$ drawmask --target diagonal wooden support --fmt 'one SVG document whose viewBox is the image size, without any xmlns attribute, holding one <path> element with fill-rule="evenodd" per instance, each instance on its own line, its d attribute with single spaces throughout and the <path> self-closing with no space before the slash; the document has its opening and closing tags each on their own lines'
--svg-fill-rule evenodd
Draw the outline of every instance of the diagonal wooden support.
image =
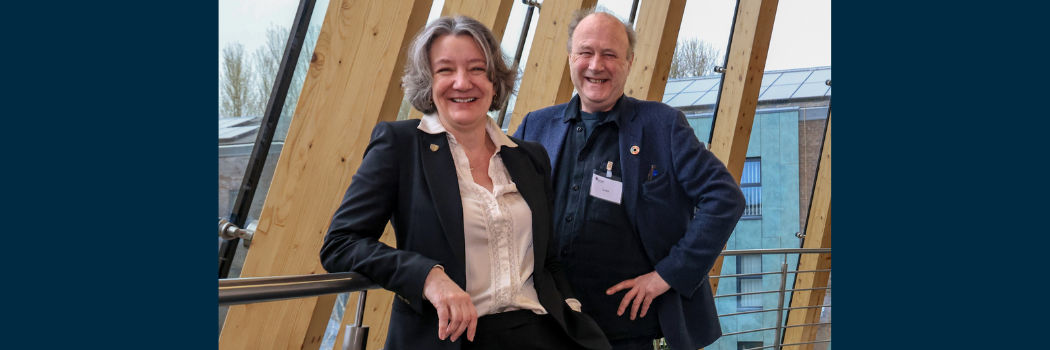
<svg viewBox="0 0 1050 350">
<path fill-rule="evenodd" d="M 805 232 L 804 248 L 831 248 L 831 117 L 829 113 L 814 190 Z M 824 288 L 828 286 L 830 272 L 821 272 L 817 273 L 797 273 L 793 289 Z M 826 290 L 816 290 L 812 291 L 797 291 L 792 294 L 790 307 L 817 306 L 823 304 Z M 806 254 L 799 257 L 798 270 L 818 270 L 831 269 L 831 253 L 824 254 Z M 814 326 L 786 328 L 783 343 L 786 344 L 815 341 L 819 326 Z M 818 323 L 822 308 L 788 310 L 787 325 L 796 325 Z M 814 344 L 795 345 L 794 349 L 812 350 Z"/>
<path fill-rule="evenodd" d="M 279 160 L 241 276 L 250 277 L 324 273 L 318 254 L 329 222 L 361 160 L 373 127 L 379 121 L 395 121 L 402 96 L 399 84 L 405 57 L 403 48 L 425 23 L 432 0 L 347 0 L 330 2 L 283 151 Z M 229 311 L 219 342 L 220 349 L 319 349 L 336 296 L 331 296 L 232 306 Z"/>
<path fill-rule="evenodd" d="M 629 96 L 644 100 L 661 101 L 666 85 L 686 4 L 686 0 L 649 0 L 641 3 L 636 28 L 638 37 L 633 65 L 625 86 L 625 93 Z"/>
<path fill-rule="evenodd" d="M 711 150 L 727 167 L 736 180 L 740 181 L 752 128 L 777 7 L 779 0 L 740 0 L 733 29 L 732 41 L 730 45 L 726 70 L 723 74 L 723 83 L 712 137 Z M 719 256 L 709 275 L 720 275 L 722 268 L 723 258 Z M 718 279 L 711 279 L 711 285 L 713 292 L 717 293 Z"/>
<path fill-rule="evenodd" d="M 502 40 L 514 1 L 512 0 L 446 0 L 442 9 L 441 16 L 447 16 L 457 14 L 473 18 L 484 24 L 492 30 L 498 40 Z M 423 113 L 413 108 L 409 111 L 408 119 L 422 119 Z"/>
<path fill-rule="evenodd" d="M 568 52 L 566 48 L 568 40 L 568 25 L 574 10 L 596 6 L 597 0 L 560 0 L 544 2 L 539 14 L 537 25 L 529 55 L 508 129 L 508 134 L 513 134 L 527 113 L 543 108 L 567 102 L 571 99 L 574 87 L 571 81 L 568 63 Z"/>
</svg>

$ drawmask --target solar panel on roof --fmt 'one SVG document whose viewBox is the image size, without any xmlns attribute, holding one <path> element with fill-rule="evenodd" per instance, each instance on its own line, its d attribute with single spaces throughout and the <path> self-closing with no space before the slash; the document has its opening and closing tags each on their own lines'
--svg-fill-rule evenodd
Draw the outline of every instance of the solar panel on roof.
<svg viewBox="0 0 1050 350">
<path fill-rule="evenodd" d="M 681 93 L 666 103 L 675 107 L 685 106 L 689 106 L 694 105 L 693 102 L 695 101 L 706 92 L 690 92 L 686 93 Z"/>
<path fill-rule="evenodd" d="M 790 97 L 795 91 L 798 87 L 798 85 L 775 85 L 768 88 L 765 92 L 761 94 L 759 100 L 785 99 Z"/>
<path fill-rule="evenodd" d="M 765 74 L 764 74 L 762 79 L 761 86 L 765 87 L 770 85 L 779 78 L 781 74 L 779 73 L 767 73 Z"/>
<path fill-rule="evenodd" d="M 718 95 L 718 91 L 717 90 L 713 90 L 705 94 L 701 99 L 696 102 L 696 105 L 703 105 L 714 104 L 716 101 Z"/>
<path fill-rule="evenodd" d="M 669 81 L 666 85 L 665 90 L 665 94 L 672 94 L 677 93 L 682 91 L 682 89 L 689 85 L 692 81 Z"/>
<path fill-rule="evenodd" d="M 698 80 L 693 83 L 683 90 L 683 92 L 701 92 L 708 91 L 719 83 L 719 79 L 715 78 L 708 78 L 706 79 Z"/>
<path fill-rule="evenodd" d="M 801 72 L 794 72 L 784 73 L 773 85 L 779 85 L 798 84 L 803 83 L 808 76 L 813 72 L 810 71 L 805 71 Z"/>
<path fill-rule="evenodd" d="M 818 83 L 806 83 L 801 85 L 794 93 L 790 98 L 802 98 L 809 97 L 822 96 L 826 93 L 829 88 L 823 81 Z"/>
<path fill-rule="evenodd" d="M 663 103 L 668 103 L 670 99 L 674 97 L 677 94 L 675 93 L 670 93 L 668 94 L 664 94 L 662 100 Z"/>
<path fill-rule="evenodd" d="M 814 71 L 810 77 L 806 79 L 805 83 L 813 83 L 817 82 L 824 83 L 826 80 L 831 79 L 831 69 L 826 69 L 824 70 L 820 70 Z"/>
</svg>

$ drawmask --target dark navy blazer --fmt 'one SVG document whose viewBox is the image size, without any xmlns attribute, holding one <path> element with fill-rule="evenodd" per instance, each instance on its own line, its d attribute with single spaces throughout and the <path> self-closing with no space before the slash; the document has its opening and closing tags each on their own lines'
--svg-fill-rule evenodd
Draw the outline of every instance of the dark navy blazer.
<svg viewBox="0 0 1050 350">
<path fill-rule="evenodd" d="M 672 349 L 697 349 L 707 346 L 722 335 L 710 286 L 707 282 L 707 276 L 743 213 L 745 201 L 739 186 L 721 161 L 703 147 L 682 112 L 665 104 L 626 97 L 620 111 L 619 150 L 623 181 L 623 202 L 630 221 L 640 236 L 654 269 L 673 288 L 656 300 L 651 308 L 657 311 L 662 331 Z M 513 136 L 521 139 L 540 142 L 546 149 L 553 169 L 557 163 L 569 127 L 564 118 L 569 106 L 579 106 L 577 95 L 571 102 L 542 109 L 527 114 Z M 654 164 L 659 174 L 648 182 L 649 171 Z M 604 290 L 587 292 L 604 294 Z"/>
<path fill-rule="evenodd" d="M 380 122 L 374 129 L 363 159 L 331 223 L 320 254 L 322 265 L 328 272 L 357 271 L 395 294 L 385 349 L 460 349 L 464 341 L 441 341 L 437 334 L 438 315 L 434 306 L 423 298 L 423 283 L 435 264 L 442 264 L 447 275 L 462 288 L 466 289 L 464 218 L 457 174 L 445 133 L 429 134 L 418 129 L 419 119 L 394 122 Z M 552 195 L 548 158 L 539 144 L 513 139 L 518 147 L 501 147 L 500 155 L 509 174 L 532 213 L 535 270 L 533 278 L 540 304 L 577 342 L 589 349 L 607 349 L 611 347 L 599 328 L 590 317 L 572 310 L 563 300 L 574 296 L 553 250 L 551 211 Z M 389 220 L 394 230 L 397 250 L 378 241 Z"/>
</svg>

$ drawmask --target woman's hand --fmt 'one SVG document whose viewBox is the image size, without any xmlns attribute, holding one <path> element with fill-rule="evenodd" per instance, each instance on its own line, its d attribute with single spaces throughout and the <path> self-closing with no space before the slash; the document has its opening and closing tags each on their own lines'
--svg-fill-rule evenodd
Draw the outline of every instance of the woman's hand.
<svg viewBox="0 0 1050 350">
<path fill-rule="evenodd" d="M 473 341 L 476 329 L 478 316 L 470 296 L 444 273 L 443 269 L 439 267 L 434 267 L 427 276 L 424 285 L 424 297 L 436 307 L 439 319 L 438 332 L 439 338 L 443 340 L 450 336 L 453 343 L 465 331 L 468 340 Z"/>
</svg>

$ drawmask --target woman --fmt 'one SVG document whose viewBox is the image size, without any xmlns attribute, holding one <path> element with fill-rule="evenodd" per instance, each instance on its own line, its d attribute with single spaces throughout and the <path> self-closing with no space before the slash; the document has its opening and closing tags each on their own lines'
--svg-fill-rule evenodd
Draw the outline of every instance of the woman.
<svg viewBox="0 0 1050 350">
<path fill-rule="evenodd" d="M 396 294 L 385 349 L 533 348 L 606 349 L 611 347 L 596 324 L 582 312 L 556 259 L 552 237 L 550 160 L 540 144 L 513 139 L 502 133 L 485 112 L 498 110 L 512 93 L 516 72 L 506 66 L 498 41 L 487 27 L 469 17 L 441 17 L 426 27 L 411 43 L 402 86 L 413 106 L 425 114 L 422 119 L 377 124 L 363 160 L 333 218 L 321 252 L 322 265 L 329 272 L 356 271 Z M 378 242 L 388 219 L 395 230 L 397 250 Z"/>
</svg>

